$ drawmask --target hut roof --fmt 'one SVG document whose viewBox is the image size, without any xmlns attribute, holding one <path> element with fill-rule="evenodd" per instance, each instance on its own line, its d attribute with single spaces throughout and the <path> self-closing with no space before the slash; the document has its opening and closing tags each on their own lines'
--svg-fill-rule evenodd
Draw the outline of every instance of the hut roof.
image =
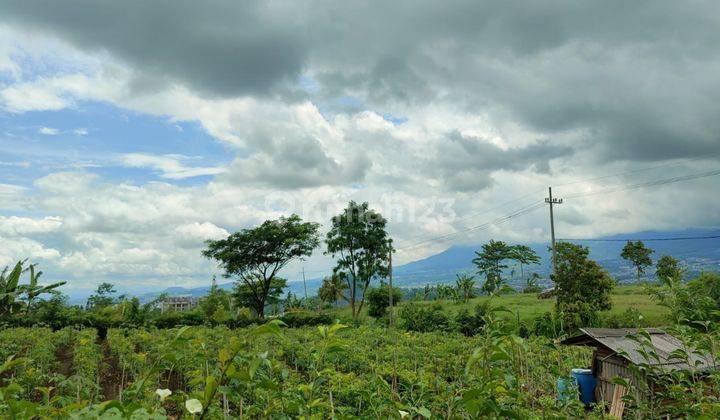
<svg viewBox="0 0 720 420">
<path fill-rule="evenodd" d="M 652 348 L 643 349 L 643 345 L 630 337 L 638 333 L 638 329 L 623 328 L 619 329 L 595 328 L 580 328 L 581 334 L 565 339 L 560 343 L 570 345 L 583 345 L 597 347 L 602 346 L 607 348 L 634 364 L 645 364 L 663 367 L 670 370 L 705 370 L 718 368 L 718 363 L 711 356 L 686 347 L 680 340 L 660 329 L 654 328 L 643 329 L 650 337 Z M 678 357 L 678 353 L 672 354 L 678 350 L 685 351 L 688 355 L 689 363 L 683 358 Z M 649 352 L 653 352 L 658 356 L 646 355 Z"/>
</svg>

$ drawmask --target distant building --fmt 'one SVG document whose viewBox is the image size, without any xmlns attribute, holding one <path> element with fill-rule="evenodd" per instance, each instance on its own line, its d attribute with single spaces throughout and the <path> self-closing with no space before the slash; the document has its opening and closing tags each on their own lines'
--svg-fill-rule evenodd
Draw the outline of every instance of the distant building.
<svg viewBox="0 0 720 420">
<path fill-rule="evenodd" d="M 163 299 L 158 302 L 158 306 L 162 314 L 163 312 L 170 311 L 185 311 L 190 310 L 198 306 L 198 299 L 194 297 L 188 296 L 175 296 L 173 297 L 167 297 Z"/>
</svg>

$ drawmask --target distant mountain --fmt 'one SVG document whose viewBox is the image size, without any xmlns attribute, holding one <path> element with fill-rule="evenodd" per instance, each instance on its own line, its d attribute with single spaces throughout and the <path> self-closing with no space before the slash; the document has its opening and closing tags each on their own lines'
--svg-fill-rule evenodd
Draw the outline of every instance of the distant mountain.
<svg viewBox="0 0 720 420">
<path fill-rule="evenodd" d="M 692 240 L 664 240 L 660 241 L 656 239 L 708 236 L 720 236 L 720 229 L 688 229 L 672 231 L 649 231 L 615 235 L 599 238 L 607 241 L 577 241 L 582 245 L 590 247 L 590 257 L 600 262 L 619 282 L 628 283 L 634 280 L 634 269 L 619 256 L 625 243 L 617 240 L 626 238 L 647 240 L 646 245 L 656 251 L 652 254 L 653 262 L 663 255 L 671 255 L 678 259 L 686 266 L 689 275 L 695 275 L 702 271 L 720 271 L 720 238 Z M 454 282 L 456 274 L 475 271 L 472 261 L 480 245 L 474 246 L 453 246 L 437 254 L 399 266 L 394 269 L 394 283 L 399 287 L 421 287 L 427 284 L 437 284 Z M 547 279 L 550 272 L 550 254 L 547 243 L 527 243 L 542 259 L 542 264 L 525 268 L 526 272 L 536 272 Z M 204 296 L 209 290 L 209 286 L 196 288 L 171 287 L 163 291 L 172 295 Z M 307 291 L 310 296 L 315 295 L 321 284 L 322 278 L 307 279 Z M 293 294 L 304 296 L 304 287 L 302 282 L 295 281 L 288 284 L 288 288 Z M 144 300 L 149 300 L 157 296 L 159 292 L 140 296 Z M 218 286 L 224 289 L 232 289 L 232 283 L 225 283 Z M 514 282 L 511 278 L 510 283 L 519 286 L 518 272 Z M 508 277 L 514 275 L 508 270 Z M 650 276 L 654 270 L 648 269 Z"/>
</svg>

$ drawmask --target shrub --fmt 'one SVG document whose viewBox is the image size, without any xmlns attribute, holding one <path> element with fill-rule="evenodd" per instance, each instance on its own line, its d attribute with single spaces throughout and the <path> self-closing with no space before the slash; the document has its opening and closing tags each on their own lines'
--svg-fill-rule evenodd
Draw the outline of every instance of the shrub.
<svg viewBox="0 0 720 420">
<path fill-rule="evenodd" d="M 687 286 L 691 296 L 707 296 L 714 300 L 717 306 L 720 307 L 720 273 L 710 272 L 700 274 L 698 277 L 690 281 Z"/>
<path fill-rule="evenodd" d="M 367 291 L 366 296 L 368 304 L 368 313 L 371 317 L 380 318 L 386 315 L 387 309 L 389 306 L 389 286 L 383 282 L 379 288 L 372 288 Z M 394 307 L 402 299 L 403 295 L 402 291 L 397 288 L 393 288 L 393 301 Z"/>
<path fill-rule="evenodd" d="M 174 311 L 170 311 L 159 315 L 153 322 L 156 327 L 161 328 L 173 328 L 178 326 L 195 325 L 203 325 L 205 320 L 202 313 L 194 311 L 180 312 Z"/>
<path fill-rule="evenodd" d="M 562 319 L 553 312 L 546 312 L 541 316 L 534 319 L 533 326 L 533 333 L 536 335 L 552 338 L 556 338 L 564 335 L 564 331 Z"/>
<path fill-rule="evenodd" d="M 401 322 L 405 329 L 409 331 L 423 332 L 438 331 L 452 331 L 452 326 L 450 319 L 442 310 L 442 305 L 436 304 L 429 306 L 425 306 L 414 304 L 408 304 L 401 307 L 398 315 Z"/>
<path fill-rule="evenodd" d="M 329 315 L 322 313 L 315 313 L 307 311 L 292 311 L 294 312 L 289 312 L 279 318 L 282 321 L 290 327 L 314 326 L 321 325 L 328 325 L 333 323 L 332 319 Z"/>
<path fill-rule="evenodd" d="M 475 306 L 474 314 L 470 314 L 466 309 L 458 313 L 455 318 L 455 324 L 458 331 L 466 336 L 472 336 L 481 332 L 484 327 L 486 322 L 485 318 L 490 309 L 489 302 L 484 302 Z"/>
<path fill-rule="evenodd" d="M 602 322 L 602 326 L 606 328 L 643 328 L 649 326 L 640 312 L 640 311 L 634 308 L 629 308 L 621 314 L 613 315 L 606 317 Z"/>
</svg>

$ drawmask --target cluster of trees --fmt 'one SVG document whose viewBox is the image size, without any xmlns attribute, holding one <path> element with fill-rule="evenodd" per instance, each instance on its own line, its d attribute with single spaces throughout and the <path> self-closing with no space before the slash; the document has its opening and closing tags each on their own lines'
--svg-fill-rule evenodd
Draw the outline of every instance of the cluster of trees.
<svg viewBox="0 0 720 420">
<path fill-rule="evenodd" d="M 502 241 L 496 241 L 492 240 L 482 246 L 482 250 L 476 252 L 477 257 L 472 261 L 477 268 L 478 273 L 485 276 L 485 281 L 482 287 L 483 291 L 489 294 L 499 292 L 505 284 L 503 277 L 503 273 L 509 266 L 506 264 L 510 261 L 514 261 L 519 265 L 521 273 L 521 278 L 525 280 L 524 266 L 532 264 L 536 265 L 540 263 L 540 257 L 530 248 L 524 245 L 509 245 Z M 532 286 L 532 281 L 535 281 L 537 277 L 531 275 L 529 279 Z"/>
<path fill-rule="evenodd" d="M 343 211 L 331 219 L 331 227 L 321 242 L 318 223 L 305 222 L 297 215 L 266 221 L 257 227 L 240 230 L 224 239 L 207 241 L 203 255 L 218 262 L 224 276 L 236 280 L 232 293 L 219 289 L 214 280 L 209 294 L 200 300 L 198 311 L 203 319 L 221 323 L 235 316 L 240 308 L 248 308 L 256 318 L 264 319 L 267 307 L 281 303 L 287 308 L 307 307 L 307 303 L 289 293 L 284 301 L 280 298 L 288 282 L 278 274 L 292 262 L 306 258 L 324 242 L 326 254 L 336 259 L 333 274 L 323 280 L 316 299 L 331 305 L 346 302 L 355 321 L 368 301 L 370 315 L 379 318 L 384 317 L 390 304 L 389 286 L 381 281 L 379 288 L 370 287 L 373 281 L 387 277 L 390 269 L 389 257 L 394 248 L 386 230 L 387 219 L 364 203 L 351 201 Z M 588 247 L 560 241 L 557 245 L 556 269 L 551 277 L 556 286 L 556 313 L 566 325 L 591 325 L 597 321 L 597 313 L 611 308 L 609 295 L 616 281 L 596 262 L 590 259 Z M 473 262 L 484 281 L 478 289 L 474 275 L 457 274 L 455 284 L 427 286 L 422 292 L 424 301 L 434 294 L 437 299 L 453 299 L 459 302 L 467 302 L 479 293 L 497 294 L 508 288 L 505 275 L 513 262 L 519 267 L 521 279 L 526 281 L 524 292 L 538 292 L 538 273 L 525 273 L 525 266 L 540 264 L 540 257 L 526 245 L 510 245 L 502 241 L 491 240 L 477 252 Z M 67 306 L 66 299 L 55 290 L 65 282 L 42 286 L 37 282 L 42 273 L 32 264 L 20 261 L 11 269 L 7 266 L 0 274 L 0 318 L 37 310 L 49 316 Z M 138 299 L 116 294 L 113 284 L 102 283 L 88 300 L 83 310 L 112 317 L 116 312 L 122 318 L 140 326 L 157 313 L 157 301 L 141 304 Z M 632 263 L 636 270 L 638 282 L 652 263 L 652 251 L 640 241 L 629 241 L 623 249 L 621 257 Z M 670 256 L 662 256 L 656 263 L 656 275 L 668 287 L 678 288 L 682 273 L 678 261 Z M 399 302 L 404 294 L 395 288 L 392 292 L 394 302 Z M 20 284 L 20 278 L 26 273 L 30 276 L 27 284 Z M 51 294 L 51 298 L 40 301 L 36 298 L 43 294 Z"/>
<path fill-rule="evenodd" d="M 207 248 L 203 253 L 206 257 L 216 260 L 224 271 L 224 277 L 237 279 L 233 296 L 240 305 L 250 307 L 260 319 L 264 318 L 266 306 L 279 298 L 287 281 L 279 277 L 278 273 L 292 261 L 307 258 L 320 244 L 319 223 L 303 222 L 299 216 L 292 215 L 275 220 L 269 220 L 257 227 L 233 233 L 228 238 L 207 242 Z M 346 300 L 355 320 L 363 308 L 371 281 L 377 278 L 385 278 L 389 272 L 389 257 L 392 247 L 386 228 L 387 221 L 377 212 L 369 208 L 368 203 L 358 203 L 351 201 L 345 209 L 331 220 L 331 228 L 325 237 L 326 253 L 337 260 L 332 275 L 324 284 L 320 291 L 321 297 L 327 301 Z"/>
</svg>

